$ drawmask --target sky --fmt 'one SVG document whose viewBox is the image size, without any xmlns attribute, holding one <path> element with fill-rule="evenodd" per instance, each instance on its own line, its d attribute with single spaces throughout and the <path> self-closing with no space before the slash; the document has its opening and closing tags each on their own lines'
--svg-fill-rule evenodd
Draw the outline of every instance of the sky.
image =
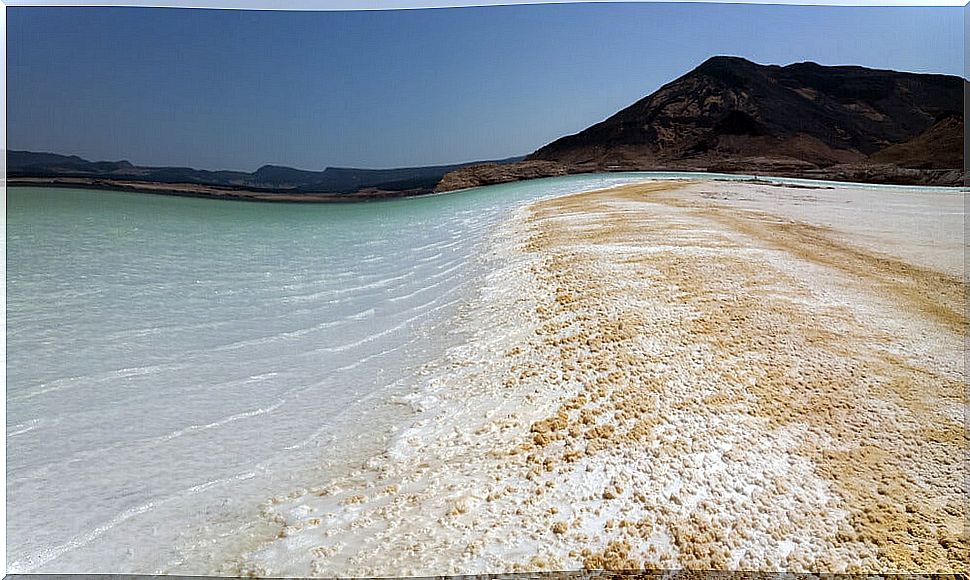
<svg viewBox="0 0 970 580">
<path fill-rule="evenodd" d="M 316 170 L 331 166 L 382 168 L 442 164 L 518 156 L 602 120 L 685 73 L 714 54 L 736 55 L 764 64 L 787 64 L 809 60 L 828 65 L 850 64 L 907 71 L 964 75 L 963 9 L 939 7 L 864 7 L 715 4 L 638 3 L 634 4 L 556 4 L 349 12 L 263 11 L 156 8 L 7 8 L 7 148 L 75 154 L 90 160 L 127 160 L 140 165 L 167 165 L 250 171 L 269 163 Z"/>
</svg>

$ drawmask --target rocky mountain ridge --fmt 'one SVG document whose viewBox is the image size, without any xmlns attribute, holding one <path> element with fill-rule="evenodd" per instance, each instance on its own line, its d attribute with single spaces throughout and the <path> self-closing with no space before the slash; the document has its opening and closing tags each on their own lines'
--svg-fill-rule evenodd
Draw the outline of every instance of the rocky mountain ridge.
<svg viewBox="0 0 970 580">
<path fill-rule="evenodd" d="M 265 165 L 253 172 L 199 170 L 186 167 L 159 167 L 137 166 L 127 161 L 89 161 L 78 156 L 10 150 L 7 154 L 7 178 L 13 183 L 23 182 L 34 184 L 81 184 L 86 182 L 112 187 L 128 188 L 128 184 L 139 184 L 144 189 L 149 186 L 156 191 L 175 191 L 193 187 L 200 191 L 210 188 L 266 194 L 284 194 L 291 196 L 320 194 L 329 195 L 365 194 L 370 191 L 406 194 L 430 193 L 443 176 L 466 165 L 476 165 L 483 162 L 436 166 L 386 169 L 368 169 L 329 167 L 322 171 L 309 171 L 274 165 Z M 518 157 L 491 162 L 500 165 L 522 160 Z"/>
<path fill-rule="evenodd" d="M 536 176 L 538 162 L 547 162 L 548 175 L 602 171 L 707 171 L 911 184 L 961 185 L 964 179 L 963 96 L 967 81 L 955 76 L 899 72 L 852 66 L 824 66 L 809 62 L 781 66 L 756 64 L 740 57 L 715 57 L 607 119 L 573 135 L 562 137 L 530 154 L 525 161 L 497 168 L 465 167 L 445 176 L 436 189 L 443 192 L 459 185 L 467 187 Z"/>
</svg>

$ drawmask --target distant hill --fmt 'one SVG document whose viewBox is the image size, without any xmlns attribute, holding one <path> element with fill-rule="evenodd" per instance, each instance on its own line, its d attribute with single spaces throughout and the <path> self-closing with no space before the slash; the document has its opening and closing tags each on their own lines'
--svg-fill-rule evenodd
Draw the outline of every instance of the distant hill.
<svg viewBox="0 0 970 580">
<path fill-rule="evenodd" d="M 430 192 L 445 174 L 456 169 L 481 162 L 436 166 L 388 169 L 327 168 L 322 171 L 309 171 L 271 165 L 265 165 L 254 172 L 212 171 L 181 167 L 152 167 L 136 166 L 127 161 L 106 161 L 92 162 L 76 156 L 10 150 L 7 154 L 7 177 L 15 181 L 19 178 L 47 178 L 64 183 L 68 179 L 98 180 L 112 182 L 142 182 L 158 184 L 183 184 L 289 194 L 352 194 L 367 190 L 387 192 L 408 192 L 412 194 Z M 491 162 L 503 164 L 519 161 L 522 156 Z"/>
<path fill-rule="evenodd" d="M 844 178 L 896 182 L 960 182 L 963 169 L 963 97 L 966 80 L 955 76 L 908 73 L 851 66 L 823 66 L 809 62 L 782 66 L 757 64 L 738 57 L 719 56 L 711 58 L 693 70 L 605 120 L 575 134 L 559 138 L 526 157 L 529 162 L 545 161 L 553 173 L 620 170 L 702 170 Z M 464 168 L 445 178 L 438 190 L 448 189 L 452 184 L 496 182 L 477 168 Z M 535 163 L 502 167 L 495 175 L 506 181 L 522 165 L 522 173 L 535 174 Z"/>
</svg>

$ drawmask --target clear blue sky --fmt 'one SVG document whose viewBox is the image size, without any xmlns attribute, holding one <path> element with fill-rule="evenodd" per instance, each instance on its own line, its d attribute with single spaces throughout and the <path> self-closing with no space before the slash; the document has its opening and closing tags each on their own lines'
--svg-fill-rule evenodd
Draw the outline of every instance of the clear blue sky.
<svg viewBox="0 0 970 580">
<path fill-rule="evenodd" d="M 127 159 L 136 164 L 248 170 L 273 162 L 311 170 L 332 166 L 381 167 L 439 164 L 525 154 L 556 138 L 602 120 L 716 54 L 739 55 L 767 65 L 813 60 L 822 64 L 852 64 L 909 71 L 963 74 L 962 8 L 871 8 L 712 4 L 559 4 L 365 12 L 295 12 L 140 8 L 8 8 L 8 148 L 76 154 L 95 161 Z"/>
</svg>

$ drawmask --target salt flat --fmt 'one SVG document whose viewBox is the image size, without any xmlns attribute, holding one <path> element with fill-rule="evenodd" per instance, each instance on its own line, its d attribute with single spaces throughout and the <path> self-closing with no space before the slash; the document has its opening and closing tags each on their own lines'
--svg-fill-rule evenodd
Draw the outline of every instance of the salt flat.
<svg viewBox="0 0 970 580">
<path fill-rule="evenodd" d="M 347 476 L 271 499 L 262 506 L 263 517 L 277 529 L 258 547 L 226 563 L 221 572 L 285 575 L 411 575 L 576 569 L 682 568 L 846 572 L 965 572 L 968 559 L 964 461 L 966 285 L 960 263 L 964 193 L 919 194 L 840 187 L 832 190 L 700 181 L 635 184 L 541 201 L 517 210 L 492 236 L 492 269 L 479 296 L 459 314 L 469 340 L 449 350 L 445 360 L 426 366 L 422 385 L 398 400 L 415 414 L 386 450 Z"/>
<path fill-rule="evenodd" d="M 776 216 L 831 229 L 830 235 L 864 248 L 901 257 L 915 265 L 928 267 L 952 274 L 963 275 L 966 243 L 964 236 L 966 193 L 957 189 L 890 187 L 876 189 L 847 185 L 828 184 L 815 187 L 793 187 L 786 185 L 718 182 L 715 187 L 702 183 L 683 190 L 680 195 L 687 199 L 713 201 L 720 207 L 764 211 Z"/>
</svg>

